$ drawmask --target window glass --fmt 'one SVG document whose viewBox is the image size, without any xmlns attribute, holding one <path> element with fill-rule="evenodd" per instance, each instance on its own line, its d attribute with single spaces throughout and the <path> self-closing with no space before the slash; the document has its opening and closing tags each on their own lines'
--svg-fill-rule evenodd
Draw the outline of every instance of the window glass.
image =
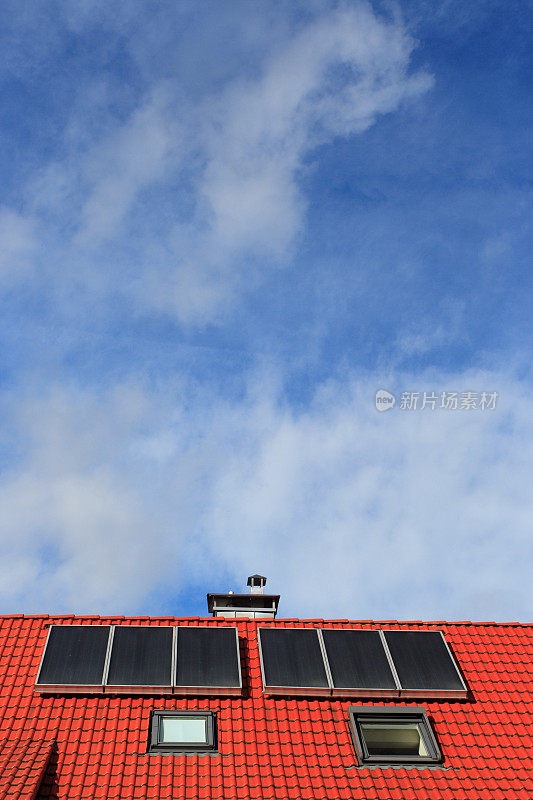
<svg viewBox="0 0 533 800">
<path fill-rule="evenodd" d="M 428 752 L 420 731 L 418 723 L 405 724 L 364 722 L 360 724 L 361 731 L 370 756 L 388 755 L 407 756 L 427 756 Z"/>
<path fill-rule="evenodd" d="M 160 742 L 166 744 L 175 744 L 207 742 L 207 722 L 205 718 L 197 717 L 190 717 L 162 716 L 160 728 Z"/>
</svg>

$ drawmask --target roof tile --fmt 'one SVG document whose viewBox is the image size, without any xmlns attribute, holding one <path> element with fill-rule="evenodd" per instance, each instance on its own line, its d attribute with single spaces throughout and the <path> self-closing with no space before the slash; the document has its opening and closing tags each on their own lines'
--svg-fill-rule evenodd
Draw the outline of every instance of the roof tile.
<svg viewBox="0 0 533 800">
<path fill-rule="evenodd" d="M 70 800 L 77 798 L 136 800 L 198 800 L 202 798 L 245 800 L 326 797 L 330 800 L 432 800 L 502 800 L 533 798 L 531 750 L 533 627 L 522 624 L 352 621 L 294 620 L 265 621 L 159 617 L 0 616 L 0 667 L 1 673 L 0 734 L 0 800 L 35 800 Z M 347 727 L 347 707 L 355 702 L 344 698 L 274 697 L 263 694 L 256 630 L 257 624 L 281 626 L 442 629 L 472 689 L 472 696 L 462 701 L 361 701 L 373 705 L 425 705 L 446 759 L 442 769 L 359 769 Z M 246 690 L 242 697 L 90 695 L 86 696 L 39 695 L 32 690 L 49 624 L 238 625 Z M 150 755 L 146 754 L 151 709 L 210 709 L 218 713 L 219 753 L 211 755 Z"/>
</svg>

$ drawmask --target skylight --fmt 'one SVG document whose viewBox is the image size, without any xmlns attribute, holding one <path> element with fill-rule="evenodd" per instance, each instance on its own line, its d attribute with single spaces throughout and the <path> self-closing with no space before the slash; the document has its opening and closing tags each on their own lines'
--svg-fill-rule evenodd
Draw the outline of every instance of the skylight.
<svg viewBox="0 0 533 800">
<path fill-rule="evenodd" d="M 355 706 L 349 708 L 349 722 L 354 744 L 360 765 L 379 764 L 423 764 L 440 763 L 442 759 L 440 750 L 424 708 Z"/>
<path fill-rule="evenodd" d="M 198 711 L 192 712 L 155 710 L 152 715 L 150 752 L 207 752 L 216 750 L 216 736 L 215 713 L 208 711 Z"/>
</svg>

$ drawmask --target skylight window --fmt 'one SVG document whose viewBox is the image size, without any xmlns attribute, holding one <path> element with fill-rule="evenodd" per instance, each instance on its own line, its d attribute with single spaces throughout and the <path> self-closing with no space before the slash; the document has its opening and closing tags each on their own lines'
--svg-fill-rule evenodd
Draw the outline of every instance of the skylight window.
<svg viewBox="0 0 533 800">
<path fill-rule="evenodd" d="M 440 750 L 432 730 L 424 708 L 353 706 L 349 708 L 349 723 L 355 747 L 360 765 L 381 764 L 423 764 L 440 763 L 442 759 Z"/>
<path fill-rule="evenodd" d="M 150 752 L 174 752 L 178 753 L 193 752 L 212 752 L 216 751 L 215 713 L 210 712 L 161 711 L 155 710 L 152 715 L 151 739 Z"/>
</svg>

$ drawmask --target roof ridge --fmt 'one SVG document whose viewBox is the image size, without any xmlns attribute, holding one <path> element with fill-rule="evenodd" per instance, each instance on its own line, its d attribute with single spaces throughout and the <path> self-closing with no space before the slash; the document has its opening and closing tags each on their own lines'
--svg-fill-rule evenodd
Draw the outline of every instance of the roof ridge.
<svg viewBox="0 0 533 800">
<path fill-rule="evenodd" d="M 259 624 L 296 623 L 312 623 L 378 625 L 392 624 L 397 625 L 436 625 L 459 626 L 500 627 L 533 627 L 533 622 L 503 621 L 452 620 L 374 619 L 324 618 L 285 617 L 273 620 L 260 618 L 254 619 L 246 617 L 238 618 L 184 615 L 180 616 L 170 614 L 164 615 L 152 615 L 94 614 L 23 614 L 18 613 L 14 614 L 0 614 L 0 620 L 19 619 L 49 619 L 122 620 L 160 621 L 165 620 L 182 621 L 206 621 L 213 624 L 228 623 L 234 624 L 239 622 Z"/>
</svg>

